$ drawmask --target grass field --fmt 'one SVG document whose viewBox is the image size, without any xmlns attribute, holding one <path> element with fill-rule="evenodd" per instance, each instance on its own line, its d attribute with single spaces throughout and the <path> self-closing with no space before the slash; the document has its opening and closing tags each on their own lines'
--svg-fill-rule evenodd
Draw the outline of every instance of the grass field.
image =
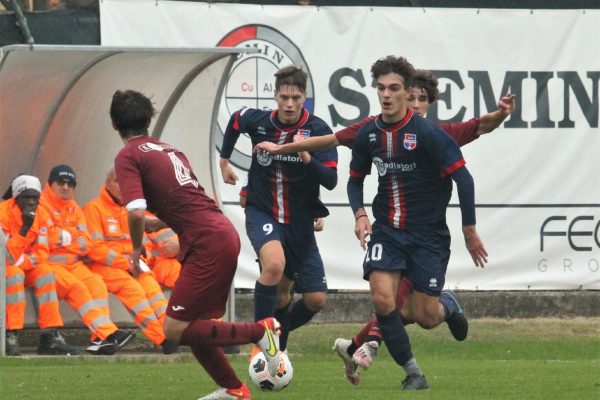
<svg viewBox="0 0 600 400">
<path fill-rule="evenodd" d="M 360 386 L 352 386 L 344 379 L 341 360 L 330 349 L 335 337 L 351 337 L 359 325 L 310 325 L 292 333 L 288 351 L 294 367 L 294 379 L 288 388 L 278 393 L 263 393 L 251 387 L 254 399 L 382 399 L 503 399 L 600 400 L 600 318 L 575 319 L 492 320 L 473 320 L 468 340 L 460 343 L 454 341 L 445 326 L 427 332 L 413 326 L 409 327 L 414 352 L 431 386 L 431 390 L 419 392 L 400 392 L 399 386 L 404 374 L 383 348 L 371 369 L 361 372 L 362 382 Z M 176 356 L 143 356 L 122 353 L 115 357 L 75 357 L 11 358 L 0 359 L 0 400 L 59 400 L 196 399 L 217 388 L 188 353 Z M 247 355 L 232 356 L 233 365 L 243 380 L 247 380 Z"/>
</svg>

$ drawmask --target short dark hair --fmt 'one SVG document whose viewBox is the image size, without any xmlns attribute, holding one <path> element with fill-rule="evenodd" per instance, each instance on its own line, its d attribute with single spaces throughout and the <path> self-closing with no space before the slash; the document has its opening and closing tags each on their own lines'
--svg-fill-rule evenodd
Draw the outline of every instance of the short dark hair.
<svg viewBox="0 0 600 400">
<path fill-rule="evenodd" d="M 419 89 L 423 89 L 427 93 L 428 99 L 428 103 L 431 104 L 439 99 L 438 81 L 437 77 L 430 71 L 420 69 L 415 71 L 411 78 L 409 82 L 408 87 Z"/>
<path fill-rule="evenodd" d="M 376 61 L 371 68 L 371 74 L 374 82 L 377 80 L 379 76 L 385 75 L 391 73 L 395 73 L 404 78 L 405 86 L 406 88 L 411 77 L 415 70 L 413 66 L 403 57 L 398 57 L 389 55 Z"/>
<path fill-rule="evenodd" d="M 132 90 L 126 90 L 124 91 L 118 90 L 113 94 L 110 110 L 110 116 L 122 138 L 126 138 L 143 134 L 147 134 L 148 127 L 152 118 L 156 113 L 151 100 L 142 93 Z"/>
<path fill-rule="evenodd" d="M 278 70 L 274 75 L 276 77 L 275 84 L 275 89 L 278 90 L 281 86 L 286 85 L 296 86 L 303 91 L 306 91 L 307 86 L 308 74 L 300 68 L 292 65 L 290 66 L 284 67 Z"/>
</svg>

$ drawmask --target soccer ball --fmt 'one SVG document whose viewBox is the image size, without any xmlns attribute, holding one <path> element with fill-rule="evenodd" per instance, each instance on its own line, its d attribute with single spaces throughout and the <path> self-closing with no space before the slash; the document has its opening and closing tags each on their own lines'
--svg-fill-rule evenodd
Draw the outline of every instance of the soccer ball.
<svg viewBox="0 0 600 400">
<path fill-rule="evenodd" d="M 252 382 L 261 390 L 274 392 L 282 390 L 289 385 L 293 376 L 293 367 L 286 353 L 280 353 L 280 362 L 277 374 L 273 377 L 269 374 L 267 362 L 263 353 L 260 351 L 251 357 L 249 367 L 249 375 Z"/>
</svg>

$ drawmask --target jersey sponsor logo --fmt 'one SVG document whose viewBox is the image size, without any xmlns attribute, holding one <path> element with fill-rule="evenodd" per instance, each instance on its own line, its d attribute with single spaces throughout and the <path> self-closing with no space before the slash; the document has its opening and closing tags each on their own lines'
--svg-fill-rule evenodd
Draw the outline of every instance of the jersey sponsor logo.
<svg viewBox="0 0 600 400">
<path fill-rule="evenodd" d="M 437 288 L 438 285 L 437 280 L 436 278 L 431 278 L 429 281 L 429 287 L 433 288 Z"/>
<path fill-rule="evenodd" d="M 409 172 L 415 170 L 417 166 L 415 162 L 411 163 L 407 163 L 387 162 L 378 157 L 374 157 L 373 162 L 377 169 L 379 176 L 385 176 L 388 172 Z"/>
<path fill-rule="evenodd" d="M 281 155 L 276 155 L 272 158 L 276 161 L 286 162 L 297 163 L 301 163 L 302 159 L 297 155 L 291 154 L 285 154 Z"/>
<path fill-rule="evenodd" d="M 174 311 L 178 311 L 185 310 L 185 307 L 177 305 L 176 306 L 172 306 L 172 310 Z"/>
<path fill-rule="evenodd" d="M 415 149 L 417 145 L 417 138 L 416 134 L 409 133 L 405 133 L 404 135 L 404 139 L 403 144 L 404 148 L 410 151 Z"/>
<path fill-rule="evenodd" d="M 369 136 L 369 142 L 375 142 L 377 138 L 377 134 L 374 132 L 370 132 L 368 136 Z"/>
<path fill-rule="evenodd" d="M 302 159 L 298 156 L 293 154 L 272 155 L 264 151 L 259 151 L 256 155 L 258 163 L 262 166 L 267 167 L 271 165 L 273 161 L 285 162 L 292 163 L 302 163 Z"/>
<path fill-rule="evenodd" d="M 273 156 L 267 152 L 265 151 L 258 151 L 256 155 L 258 163 L 263 166 L 265 167 L 269 166 L 272 162 L 273 160 Z"/>
<path fill-rule="evenodd" d="M 314 111 L 314 86 L 309 67 L 299 47 L 281 32 L 270 26 L 259 24 L 250 24 L 237 27 L 223 37 L 216 45 L 221 47 L 253 48 L 259 51 L 255 53 L 241 53 L 231 67 L 229 77 L 222 94 L 217 121 L 212 125 L 211 134 L 219 152 L 221 148 L 222 138 L 231 115 L 241 108 L 246 107 L 265 110 L 276 108 L 276 103 L 274 99 L 275 81 L 274 73 L 280 68 L 290 65 L 301 67 L 309 75 L 304 106 L 312 115 Z M 252 162 L 252 146 L 249 137 L 241 135 L 229 161 L 235 166 L 248 172 Z M 264 133 L 259 130 L 259 134 Z"/>
<path fill-rule="evenodd" d="M 257 133 L 262 135 L 266 135 L 266 130 L 264 126 L 258 126 L 257 129 Z"/>
</svg>

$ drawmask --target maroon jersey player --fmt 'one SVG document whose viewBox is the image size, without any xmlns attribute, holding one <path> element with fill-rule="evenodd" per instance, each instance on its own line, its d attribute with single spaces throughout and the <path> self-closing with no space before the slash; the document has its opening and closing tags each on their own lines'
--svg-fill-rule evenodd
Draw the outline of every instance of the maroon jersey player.
<svg viewBox="0 0 600 400">
<path fill-rule="evenodd" d="M 276 374 L 280 359 L 278 344 L 279 323 L 273 318 L 267 318 L 256 323 L 234 323 L 215 320 L 223 316 L 232 281 L 236 270 L 240 244 L 238 233 L 213 200 L 207 195 L 194 174 L 185 155 L 173 146 L 148 136 L 148 128 L 155 111 L 150 99 L 135 90 L 116 91 L 112 99 L 110 114 L 114 129 L 118 131 L 125 145 L 115 158 L 115 167 L 125 206 L 128 211 L 128 219 L 134 251 L 131 256 L 134 274 L 139 274 L 143 232 L 145 227 L 145 209 L 149 209 L 178 234 L 181 248 L 180 256 L 182 270 L 170 297 L 164 329 L 167 338 L 174 343 L 190 346 L 196 359 L 220 387 L 208 398 L 225 398 L 246 399 L 251 397 L 247 387 L 235 374 L 222 350 L 222 346 L 257 343 L 267 358 L 271 375 Z"/>
</svg>

